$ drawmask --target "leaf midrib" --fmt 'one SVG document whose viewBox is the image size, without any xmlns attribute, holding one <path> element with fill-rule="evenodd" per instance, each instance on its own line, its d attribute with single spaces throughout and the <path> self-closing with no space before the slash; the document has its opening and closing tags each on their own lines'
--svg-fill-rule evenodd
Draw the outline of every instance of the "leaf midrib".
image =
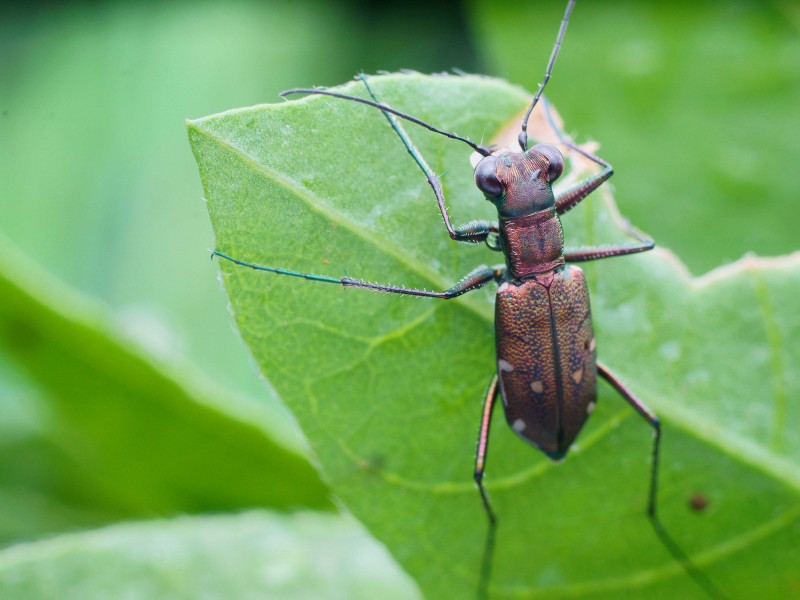
<svg viewBox="0 0 800 600">
<path fill-rule="evenodd" d="M 284 176 L 271 168 L 261 164 L 243 149 L 231 143 L 200 125 L 198 121 L 190 121 L 192 127 L 206 137 L 237 156 L 256 171 L 270 178 L 305 203 L 310 210 L 335 222 L 355 237 L 359 238 L 377 250 L 397 261 L 409 271 L 430 282 L 435 291 L 441 291 L 451 287 L 440 274 L 404 251 L 402 247 L 370 233 L 369 229 L 360 225 L 324 201 L 293 179 Z M 474 295 L 464 295 L 450 300 L 457 306 L 462 306 L 489 324 L 493 321 L 493 312 L 491 307 Z"/>
</svg>

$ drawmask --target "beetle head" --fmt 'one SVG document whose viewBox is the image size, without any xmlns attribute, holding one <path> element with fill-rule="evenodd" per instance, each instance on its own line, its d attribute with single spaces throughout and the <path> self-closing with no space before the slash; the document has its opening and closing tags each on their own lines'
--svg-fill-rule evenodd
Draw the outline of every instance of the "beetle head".
<svg viewBox="0 0 800 600">
<path fill-rule="evenodd" d="M 524 152 L 518 152 L 503 150 L 481 159 L 476 165 L 474 174 L 477 187 L 483 192 L 487 199 L 495 204 L 501 217 L 512 217 L 521 216 L 552 207 L 555 201 L 551 185 L 563 172 L 563 156 L 555 146 L 548 144 L 538 144 Z"/>
</svg>

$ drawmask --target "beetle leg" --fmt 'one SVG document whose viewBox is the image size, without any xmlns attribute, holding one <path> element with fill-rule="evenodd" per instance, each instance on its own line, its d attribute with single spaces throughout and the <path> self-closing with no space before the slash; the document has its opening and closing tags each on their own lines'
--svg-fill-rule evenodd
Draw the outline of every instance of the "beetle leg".
<svg viewBox="0 0 800 600">
<path fill-rule="evenodd" d="M 565 261 L 570 263 L 579 262 L 584 262 L 594 260 L 643 252 L 653 249 L 654 245 L 653 241 L 645 241 L 638 244 L 634 244 L 615 246 L 606 246 L 566 249 L 564 253 Z"/>
<path fill-rule="evenodd" d="M 488 388 L 484 401 L 481 424 L 478 437 L 474 473 L 474 478 L 479 490 L 484 510 L 487 516 L 489 528 L 487 534 L 481 571 L 478 598 L 485 598 L 487 594 L 487 587 L 490 576 L 497 520 L 496 516 L 492 508 L 483 480 L 488 447 L 489 436 L 492 414 L 496 399 L 499 393 L 498 376 L 495 374 Z"/>
<path fill-rule="evenodd" d="M 547 120 L 562 144 L 599 165 L 603 167 L 602 171 L 579 182 L 558 194 L 555 199 L 555 203 L 558 214 L 562 214 L 571 209 L 613 175 L 613 167 L 605 160 L 577 145 L 568 138 L 555 122 L 551 113 L 549 102 L 545 100 L 544 104 Z M 654 241 L 643 234 L 626 222 L 626 231 L 633 238 L 637 239 L 640 243 L 612 247 L 586 248 L 565 252 L 565 259 L 569 262 L 579 262 L 646 251 L 654 247 Z"/>
<path fill-rule="evenodd" d="M 483 483 L 483 477 L 484 475 L 492 413 L 499 390 L 498 383 L 498 376 L 495 374 L 490 384 L 486 394 L 483 407 L 481 424 L 478 437 L 474 473 L 474 478 L 479 489 L 485 510 L 491 526 L 496 525 L 496 517 L 491 507 L 487 492 Z"/>
<path fill-rule="evenodd" d="M 647 513 L 654 530 L 664 546 L 690 577 L 712 598 L 720 600 L 727 600 L 727 596 L 721 592 L 711 580 L 699 569 L 695 565 L 680 547 L 668 534 L 657 517 L 656 505 L 659 453 L 661 434 L 660 422 L 657 416 L 622 383 L 620 379 L 601 363 L 597 362 L 598 374 L 614 387 L 642 418 L 644 418 L 653 429 L 654 435 L 651 463 L 651 473 L 649 497 Z"/>
<path fill-rule="evenodd" d="M 455 241 L 474 243 L 484 242 L 490 234 L 499 232 L 499 227 L 496 222 L 482 221 L 475 221 L 454 228 L 450 220 L 445 202 L 440 179 L 429 166 L 420 152 L 414 145 L 403 127 L 393 114 L 384 110 L 382 112 L 398 136 L 408 152 L 423 172 L 436 197 L 437 203 L 449 235 Z M 362 73 L 358 76 L 364 84 L 373 100 L 378 103 L 377 97 L 369 84 L 365 75 Z"/>
<path fill-rule="evenodd" d="M 344 287 L 357 287 L 376 291 L 426 297 L 433 297 L 441 299 L 450 299 L 480 288 L 492 281 L 502 281 L 506 272 L 506 265 L 497 265 L 493 267 L 481 266 L 475 269 L 462 278 L 458 283 L 442 292 L 438 292 L 371 283 L 359 280 L 344 278 L 340 281 Z"/>
<path fill-rule="evenodd" d="M 613 167 L 602 159 L 582 149 L 571 142 L 566 141 L 562 141 L 563 144 L 576 151 L 586 156 L 599 164 L 604 165 L 604 169 L 599 173 L 591 176 L 579 182 L 558 194 L 555 200 L 556 208 L 559 215 L 568 211 L 576 205 L 613 175 Z"/>
<path fill-rule="evenodd" d="M 456 234 L 460 236 L 464 236 L 465 239 L 460 241 L 477 242 L 487 242 L 488 247 L 494 250 L 496 246 L 489 244 L 489 234 L 499 234 L 499 225 L 497 221 L 475 220 L 468 223 L 456 227 Z M 499 247 L 495 249 L 499 250 Z"/>
<path fill-rule="evenodd" d="M 596 362 L 598 373 L 610 384 L 615 388 L 640 416 L 645 419 L 653 429 L 654 435 L 651 462 L 651 473 L 649 497 L 647 513 L 651 519 L 656 519 L 656 505 L 657 483 L 658 462 L 661 432 L 660 422 L 657 416 L 622 383 L 620 379 L 600 362 Z"/>
<path fill-rule="evenodd" d="M 567 262 L 583 262 L 611 257 L 637 253 L 651 250 L 655 247 L 653 240 L 638 230 L 627 222 L 625 222 L 625 232 L 640 243 L 625 244 L 614 246 L 609 245 L 605 246 L 570 248 L 565 249 L 564 255 Z"/>
<path fill-rule="evenodd" d="M 497 265 L 493 267 L 481 266 L 470 272 L 455 285 L 441 292 L 372 283 L 365 281 L 346 277 L 338 278 L 299 272 L 286 269 L 266 266 L 237 259 L 223 253 L 218 250 L 213 250 L 212 255 L 217 256 L 238 265 L 261 271 L 270 272 L 276 274 L 302 278 L 312 281 L 340 284 L 345 287 L 353 287 L 375 291 L 425 297 L 432 297 L 442 299 L 450 299 L 482 287 L 492 281 L 502 281 L 506 272 L 506 265 Z"/>
<path fill-rule="evenodd" d="M 625 220 L 623 226 L 627 234 L 638 241 L 638 243 L 624 244 L 614 246 L 610 245 L 587 247 L 565 248 L 564 254 L 566 262 L 583 262 L 611 257 L 632 254 L 652 250 L 655 245 L 652 239 L 638 230 Z"/>
<path fill-rule="evenodd" d="M 569 139 L 556 123 L 551 113 L 549 101 L 543 100 L 546 119 L 558 138 L 560 143 L 604 168 L 602 171 L 575 184 L 557 195 L 555 201 L 558 214 L 562 214 L 571 209 L 613 175 L 614 171 L 610 163 L 577 145 Z"/>
</svg>

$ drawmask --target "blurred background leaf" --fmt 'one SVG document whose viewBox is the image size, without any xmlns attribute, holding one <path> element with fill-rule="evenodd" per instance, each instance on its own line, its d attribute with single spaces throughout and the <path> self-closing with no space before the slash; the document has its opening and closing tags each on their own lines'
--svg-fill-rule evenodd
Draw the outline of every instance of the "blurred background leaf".
<svg viewBox="0 0 800 600">
<path fill-rule="evenodd" d="M 115 334 L 102 310 L 51 278 L 0 239 L 0 355 L 2 364 L 4 407 L 0 443 L 0 494 L 3 510 L 0 514 L 0 544 L 56 532 L 132 518 L 191 512 L 221 512 L 253 506 L 331 508 L 325 487 L 304 457 L 275 441 L 274 428 L 240 399 L 220 390 L 188 365 L 155 363 L 130 340 Z"/>
<path fill-rule="evenodd" d="M 710 0 L 699 2 L 656 2 L 579 0 L 548 92 L 576 138 L 599 140 L 602 155 L 617 168 L 613 182 L 620 211 L 664 246 L 674 250 L 696 275 L 752 252 L 761 255 L 785 254 L 797 248 L 796 220 L 800 215 L 800 174 L 795 166 L 800 154 L 800 44 L 800 3 Z M 502 3 L 470 1 L 475 41 L 490 64 L 489 71 L 532 88 L 540 80 L 563 10 L 563 2 L 528 2 Z"/>
<path fill-rule="evenodd" d="M 194 517 L 126 523 L 82 533 L 64 535 L 45 541 L 23 544 L 0 551 L 0 595 L 5 600 L 106 600 L 112 598 L 232 599 L 245 600 L 374 600 L 406 600 L 418 598 L 410 579 L 393 567 L 386 551 L 369 538 L 355 521 L 320 513 L 301 512 L 285 515 L 261 511 L 253 511 L 238 515 Z"/>
</svg>

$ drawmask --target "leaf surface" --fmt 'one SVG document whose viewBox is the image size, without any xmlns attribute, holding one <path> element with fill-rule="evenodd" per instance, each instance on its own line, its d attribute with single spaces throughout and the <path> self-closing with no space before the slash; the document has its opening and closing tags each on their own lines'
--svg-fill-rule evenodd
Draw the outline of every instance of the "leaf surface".
<svg viewBox="0 0 800 600">
<path fill-rule="evenodd" d="M 332 488 L 417 580 L 427 598 L 474 596 L 487 522 L 471 477 L 482 396 L 493 372 L 492 292 L 477 292 L 449 302 L 369 293 L 221 264 L 238 328 L 261 368 L 296 415 Z M 800 283 L 800 255 L 770 260 L 752 258 L 695 281 L 668 251 L 588 263 L 599 355 L 665 422 L 659 508 L 665 527 L 707 576 L 732 597 L 786 598 L 797 592 L 800 439 L 789 426 L 800 417 L 798 374 L 800 319 L 794 303 Z M 379 111 L 339 100 L 313 97 L 291 102 L 242 109 L 189 122 L 189 134 L 202 177 L 218 249 L 241 260 L 333 277 L 347 276 L 411 287 L 446 289 L 478 264 L 499 262 L 485 246 L 457 245 L 448 239 L 429 187 Z M 657 541 L 645 516 L 651 434 L 648 426 L 617 396 L 602 386 L 598 408 L 563 465 L 522 444 L 496 414 L 487 473 L 488 488 L 500 520 L 491 589 L 492 598 L 704 598 L 703 594 Z M 421 75 L 375 76 L 372 81 L 381 100 L 447 130 L 488 142 L 509 123 L 515 127 L 530 95 L 494 78 Z M 492 208 L 474 188 L 467 146 L 408 126 L 411 137 L 436 172 L 442 173 L 453 222 L 492 217 Z M 625 239 L 611 197 L 598 192 L 564 217 L 567 245 L 610 243 Z M 709 501 L 702 511 L 689 507 L 697 494 Z M 354 82 L 344 90 L 364 94 Z"/>
</svg>

